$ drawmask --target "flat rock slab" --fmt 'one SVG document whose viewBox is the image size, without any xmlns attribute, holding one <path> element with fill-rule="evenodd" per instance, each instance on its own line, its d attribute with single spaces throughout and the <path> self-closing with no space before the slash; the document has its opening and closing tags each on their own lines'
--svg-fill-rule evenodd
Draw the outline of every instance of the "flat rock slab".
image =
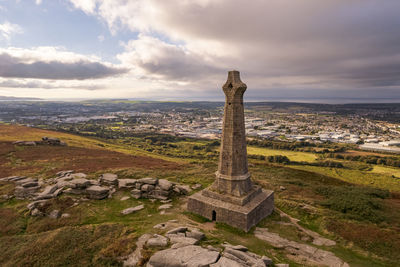
<svg viewBox="0 0 400 267">
<path fill-rule="evenodd" d="M 131 188 L 135 187 L 135 185 L 137 181 L 136 179 L 118 179 L 118 188 L 122 189 L 125 188 Z"/>
<path fill-rule="evenodd" d="M 233 260 L 223 256 L 215 263 L 210 265 L 210 267 L 248 267 L 248 265 L 245 265 Z"/>
<path fill-rule="evenodd" d="M 120 212 L 124 215 L 127 215 L 140 210 L 144 209 L 144 205 L 143 204 L 135 207 L 132 207 L 125 209 L 122 211 Z"/>
<path fill-rule="evenodd" d="M 215 251 L 211 251 L 203 248 L 199 246 L 190 245 L 174 249 L 173 248 L 157 252 L 150 258 L 148 265 L 150 267 L 193 267 L 208 266 L 216 262 L 219 257 L 219 253 Z"/>
<path fill-rule="evenodd" d="M 140 261 L 141 261 L 143 257 L 142 252 L 141 254 L 144 244 L 153 236 L 150 234 L 145 234 L 141 236 L 136 243 L 136 247 L 135 251 L 130 254 L 127 259 L 123 262 L 123 266 L 126 267 L 136 267 L 139 262 Z"/>
<path fill-rule="evenodd" d="M 339 258 L 335 256 L 332 252 L 327 251 L 305 244 L 300 243 L 283 238 L 278 235 L 279 234 L 269 232 L 267 228 L 256 228 L 254 233 L 256 237 L 269 243 L 273 246 L 278 248 L 282 248 L 291 254 L 290 256 L 296 261 L 304 263 L 304 261 L 311 265 L 322 265 L 342 267 L 348 267 L 349 265 L 345 262 Z"/>
<path fill-rule="evenodd" d="M 171 204 L 165 204 L 160 206 L 159 205 L 158 210 L 163 210 L 172 208 L 174 206 Z"/>
<path fill-rule="evenodd" d="M 158 179 L 149 177 L 145 177 L 147 178 L 142 178 L 137 180 L 138 183 L 146 184 L 155 185 L 157 184 Z"/>
<path fill-rule="evenodd" d="M 109 189 L 108 188 L 95 185 L 89 186 L 91 187 L 86 188 L 86 192 L 89 198 L 92 199 L 103 199 L 107 197 L 108 197 L 109 191 Z"/>
<path fill-rule="evenodd" d="M 110 173 L 106 173 L 101 175 L 100 176 L 100 182 L 109 185 L 117 185 L 118 183 L 118 176 L 115 174 Z"/>
<path fill-rule="evenodd" d="M 165 237 L 160 235 L 155 235 L 147 241 L 146 245 L 149 247 L 167 247 L 168 245 L 168 238 Z"/>
<path fill-rule="evenodd" d="M 91 185 L 91 182 L 88 180 L 84 178 L 77 178 L 79 179 L 74 179 L 69 182 L 72 184 L 73 188 L 81 189 L 85 189 L 87 187 Z"/>
<path fill-rule="evenodd" d="M 178 243 L 191 245 L 195 245 L 199 243 L 199 240 L 189 237 L 182 236 L 175 234 L 171 234 L 173 235 L 167 235 L 167 236 L 170 240 L 171 243 L 174 244 Z"/>
</svg>

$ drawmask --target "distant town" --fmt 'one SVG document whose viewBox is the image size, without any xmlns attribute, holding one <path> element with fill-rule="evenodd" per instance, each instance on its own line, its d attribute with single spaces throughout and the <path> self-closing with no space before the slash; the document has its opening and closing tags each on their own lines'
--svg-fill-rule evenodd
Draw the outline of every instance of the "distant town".
<svg viewBox="0 0 400 267">
<path fill-rule="evenodd" d="M 100 131 L 134 133 L 146 133 L 150 132 L 194 138 L 219 139 L 221 134 L 223 103 L 217 102 L 140 102 L 117 100 L 116 101 L 58 102 L 2 102 L 0 109 L 0 121 L 4 123 L 17 123 L 35 127 L 61 130 L 94 136 Z M 365 150 L 394 153 L 400 153 L 400 108 L 395 104 L 387 104 L 331 105 L 288 103 L 249 103 L 245 111 L 245 125 L 248 138 L 259 138 L 289 142 L 294 141 L 317 143 L 329 142 L 353 144 L 358 145 L 360 149 Z"/>
</svg>

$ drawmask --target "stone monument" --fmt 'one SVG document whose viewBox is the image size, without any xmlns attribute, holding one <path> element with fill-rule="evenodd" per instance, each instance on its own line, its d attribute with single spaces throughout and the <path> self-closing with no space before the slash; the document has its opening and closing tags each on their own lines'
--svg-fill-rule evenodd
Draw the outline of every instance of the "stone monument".
<svg viewBox="0 0 400 267">
<path fill-rule="evenodd" d="M 240 79 L 240 75 L 238 71 L 229 71 L 227 81 L 222 87 L 225 94 L 225 102 L 222 135 L 218 170 L 216 173 L 216 180 L 211 186 L 191 196 L 188 201 L 188 211 L 195 213 L 214 221 L 223 222 L 232 226 L 242 229 L 247 232 L 262 219 L 271 214 L 274 208 L 274 195 L 273 191 L 261 189 L 261 187 L 252 183 L 248 169 L 245 129 L 244 116 L 243 95 L 247 87 Z"/>
</svg>

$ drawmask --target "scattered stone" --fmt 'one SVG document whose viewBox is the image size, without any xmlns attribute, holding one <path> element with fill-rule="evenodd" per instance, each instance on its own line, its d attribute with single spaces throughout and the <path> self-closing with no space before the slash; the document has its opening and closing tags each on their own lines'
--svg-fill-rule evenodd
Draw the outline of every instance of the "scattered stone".
<svg viewBox="0 0 400 267">
<path fill-rule="evenodd" d="M 196 185 L 192 185 L 191 187 L 193 190 L 197 190 L 202 188 L 202 185 L 200 184 L 194 184 Z"/>
<path fill-rule="evenodd" d="M 84 189 L 89 186 L 91 185 L 90 181 L 84 178 L 75 178 L 69 182 L 72 184 L 72 188 L 80 189 Z M 72 174 L 75 175 L 77 174 Z"/>
<path fill-rule="evenodd" d="M 150 259 L 148 265 L 150 267 L 166 267 L 189 266 L 208 266 L 216 262 L 219 257 L 219 253 L 214 251 L 210 251 L 206 249 L 199 246 L 190 245 L 174 249 L 172 248 L 156 252 Z"/>
<path fill-rule="evenodd" d="M 282 191 L 286 190 L 286 187 L 282 186 L 281 186 L 278 188 Z"/>
<path fill-rule="evenodd" d="M 155 185 L 157 184 L 157 180 L 159 179 L 147 177 L 146 178 L 142 178 L 136 181 L 141 184 L 146 184 Z"/>
<path fill-rule="evenodd" d="M 176 228 L 175 228 L 171 230 L 166 233 L 167 235 L 170 234 L 185 233 L 187 231 L 187 227 L 178 227 Z"/>
<path fill-rule="evenodd" d="M 61 216 L 61 218 L 69 218 L 71 215 L 68 213 L 63 213 Z"/>
<path fill-rule="evenodd" d="M 110 190 L 108 188 L 94 185 L 87 188 L 86 191 L 87 194 L 90 199 L 96 199 L 98 200 L 103 199 L 108 197 L 109 193 Z"/>
<path fill-rule="evenodd" d="M 147 241 L 146 244 L 149 247 L 167 247 L 168 245 L 168 239 L 166 237 L 159 235 L 155 235 Z"/>
<path fill-rule="evenodd" d="M 53 219 L 57 219 L 61 216 L 61 212 L 58 210 L 54 210 L 50 212 L 48 216 L 48 217 Z"/>
<path fill-rule="evenodd" d="M 165 229 L 167 225 L 166 223 L 161 223 L 159 224 L 156 225 L 152 227 L 155 229 Z"/>
<path fill-rule="evenodd" d="M 141 190 L 137 189 L 133 189 L 131 192 L 132 197 L 136 199 L 142 198 L 141 197 L 142 195 Z"/>
<path fill-rule="evenodd" d="M 12 143 L 15 145 L 22 146 L 36 146 L 36 142 L 34 141 L 16 141 Z"/>
<path fill-rule="evenodd" d="M 136 211 L 138 211 L 144 209 L 144 205 L 143 204 L 135 207 L 132 207 L 125 209 L 122 211 L 120 212 L 124 215 L 127 215 L 132 213 Z"/>
<path fill-rule="evenodd" d="M 190 187 L 186 185 L 175 185 L 174 189 L 178 189 L 180 194 L 184 194 L 186 195 L 188 194 L 192 191 Z"/>
<path fill-rule="evenodd" d="M 35 216 L 35 217 L 39 216 L 43 216 L 44 215 L 39 209 L 35 208 L 31 211 L 31 216 Z"/>
<path fill-rule="evenodd" d="M 158 210 L 163 210 L 172 208 L 173 205 L 171 204 L 165 204 L 160 206 L 159 205 Z"/>
<path fill-rule="evenodd" d="M 115 174 L 110 173 L 106 173 L 101 175 L 100 175 L 99 179 L 101 184 L 112 185 L 118 185 L 118 176 Z"/>
<path fill-rule="evenodd" d="M 22 199 L 34 197 L 39 189 L 40 189 L 40 186 L 29 187 L 17 186 L 15 188 L 14 194 L 17 199 Z"/>
<path fill-rule="evenodd" d="M 205 234 L 202 232 L 196 229 L 193 230 L 189 232 L 186 232 L 186 237 L 193 238 L 199 241 L 205 238 Z"/>
<path fill-rule="evenodd" d="M 259 255 L 253 253 L 245 252 L 238 250 L 233 249 L 229 247 L 226 247 L 224 251 L 224 256 L 230 259 L 240 263 L 245 266 L 265 266 L 264 262 L 263 261 Z"/>
<path fill-rule="evenodd" d="M 177 243 L 181 243 L 189 245 L 195 245 L 199 243 L 199 240 L 197 240 L 193 238 L 189 237 L 181 236 L 177 234 L 173 234 L 171 235 L 167 235 L 167 237 L 171 240 L 169 241 L 173 244 Z"/>
<path fill-rule="evenodd" d="M 80 195 L 84 194 L 86 193 L 85 189 L 79 189 L 69 188 L 64 191 L 64 192 L 69 194 Z"/>
<path fill-rule="evenodd" d="M 172 200 L 171 199 L 168 199 L 164 200 L 160 200 L 160 202 L 165 204 L 168 203 L 172 202 Z"/>
<path fill-rule="evenodd" d="M 125 196 L 123 197 L 119 200 L 124 201 L 125 201 L 131 198 L 129 196 Z"/>
<path fill-rule="evenodd" d="M 213 267 L 246 267 L 246 265 L 243 265 L 239 263 L 238 262 L 223 256 L 215 263 L 208 266 Z"/>
<path fill-rule="evenodd" d="M 149 184 L 145 184 L 141 187 L 141 191 L 144 192 L 149 192 L 153 190 L 154 190 L 155 186 L 154 188 L 154 185 Z"/>
<path fill-rule="evenodd" d="M 266 265 L 264 266 L 269 266 L 273 264 L 273 263 L 272 259 L 271 259 L 266 256 L 262 256 L 261 259 L 264 263 Z"/>
<path fill-rule="evenodd" d="M 123 189 L 130 188 L 134 188 L 137 181 L 136 179 L 118 179 L 118 188 Z"/>
<path fill-rule="evenodd" d="M 158 181 L 158 186 L 159 186 L 161 190 L 168 191 L 170 191 L 172 189 L 173 185 L 171 182 L 165 179 L 161 179 L 159 180 Z"/>
<path fill-rule="evenodd" d="M 149 239 L 153 237 L 153 236 L 149 234 L 145 234 L 141 236 L 136 243 L 136 247 L 135 251 L 130 254 L 127 259 L 123 262 L 123 266 L 126 267 L 136 267 L 138 264 L 143 258 L 143 256 L 141 252 L 143 248 L 143 247 Z"/>
<path fill-rule="evenodd" d="M 71 170 L 67 170 L 65 171 L 60 171 L 56 173 L 56 176 L 59 178 L 61 178 L 71 174 L 75 171 Z"/>
<path fill-rule="evenodd" d="M 45 202 L 46 204 L 47 200 L 36 200 L 38 201 L 34 201 L 28 204 L 27 207 L 30 210 L 32 210 L 36 208 L 44 205 Z"/>
</svg>

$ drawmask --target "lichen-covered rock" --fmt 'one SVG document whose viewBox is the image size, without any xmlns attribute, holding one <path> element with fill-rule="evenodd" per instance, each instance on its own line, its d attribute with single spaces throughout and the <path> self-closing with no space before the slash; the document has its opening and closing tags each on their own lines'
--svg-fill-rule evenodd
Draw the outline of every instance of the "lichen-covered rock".
<svg viewBox="0 0 400 267">
<path fill-rule="evenodd" d="M 95 185 L 94 185 L 87 188 L 86 187 L 86 192 L 89 198 L 92 199 L 96 199 L 98 200 L 103 199 L 108 197 L 109 193 L 110 190 L 108 188 Z"/>
<path fill-rule="evenodd" d="M 112 185 L 117 185 L 118 183 L 118 176 L 116 174 L 110 173 L 107 173 L 100 175 L 99 179 L 101 184 Z"/>
<path fill-rule="evenodd" d="M 131 192 L 132 197 L 136 199 L 137 199 L 141 198 L 142 194 L 141 190 L 137 189 L 133 189 Z"/>
<path fill-rule="evenodd" d="M 142 184 L 147 184 L 154 185 L 154 187 L 157 183 L 158 179 L 149 177 L 144 178 L 138 179 L 137 183 L 138 182 Z"/>
<path fill-rule="evenodd" d="M 168 246 L 168 238 L 165 237 L 160 235 L 155 235 L 147 241 L 146 244 L 149 247 L 164 247 Z"/>
<path fill-rule="evenodd" d="M 193 267 L 208 266 L 216 262 L 219 257 L 219 253 L 214 251 L 210 251 L 199 246 L 191 245 L 174 249 L 173 248 L 156 252 L 150 259 L 148 265 L 150 267 L 188 267 Z"/>
<path fill-rule="evenodd" d="M 118 187 L 119 189 L 134 188 L 136 184 L 137 180 L 135 179 L 118 179 Z"/>
<path fill-rule="evenodd" d="M 77 178 L 79 179 L 74 179 L 70 181 L 70 182 L 72 186 L 72 188 L 80 189 L 84 189 L 89 186 L 91 185 L 90 181 L 84 178 Z"/>
<path fill-rule="evenodd" d="M 144 205 L 142 204 L 143 205 L 139 205 L 135 207 L 132 207 L 125 209 L 122 211 L 120 212 L 124 215 L 127 215 L 140 210 L 144 209 Z"/>
<path fill-rule="evenodd" d="M 168 191 L 172 190 L 173 184 L 169 181 L 165 179 L 162 179 L 158 180 L 158 186 L 159 186 L 161 190 Z"/>
</svg>

